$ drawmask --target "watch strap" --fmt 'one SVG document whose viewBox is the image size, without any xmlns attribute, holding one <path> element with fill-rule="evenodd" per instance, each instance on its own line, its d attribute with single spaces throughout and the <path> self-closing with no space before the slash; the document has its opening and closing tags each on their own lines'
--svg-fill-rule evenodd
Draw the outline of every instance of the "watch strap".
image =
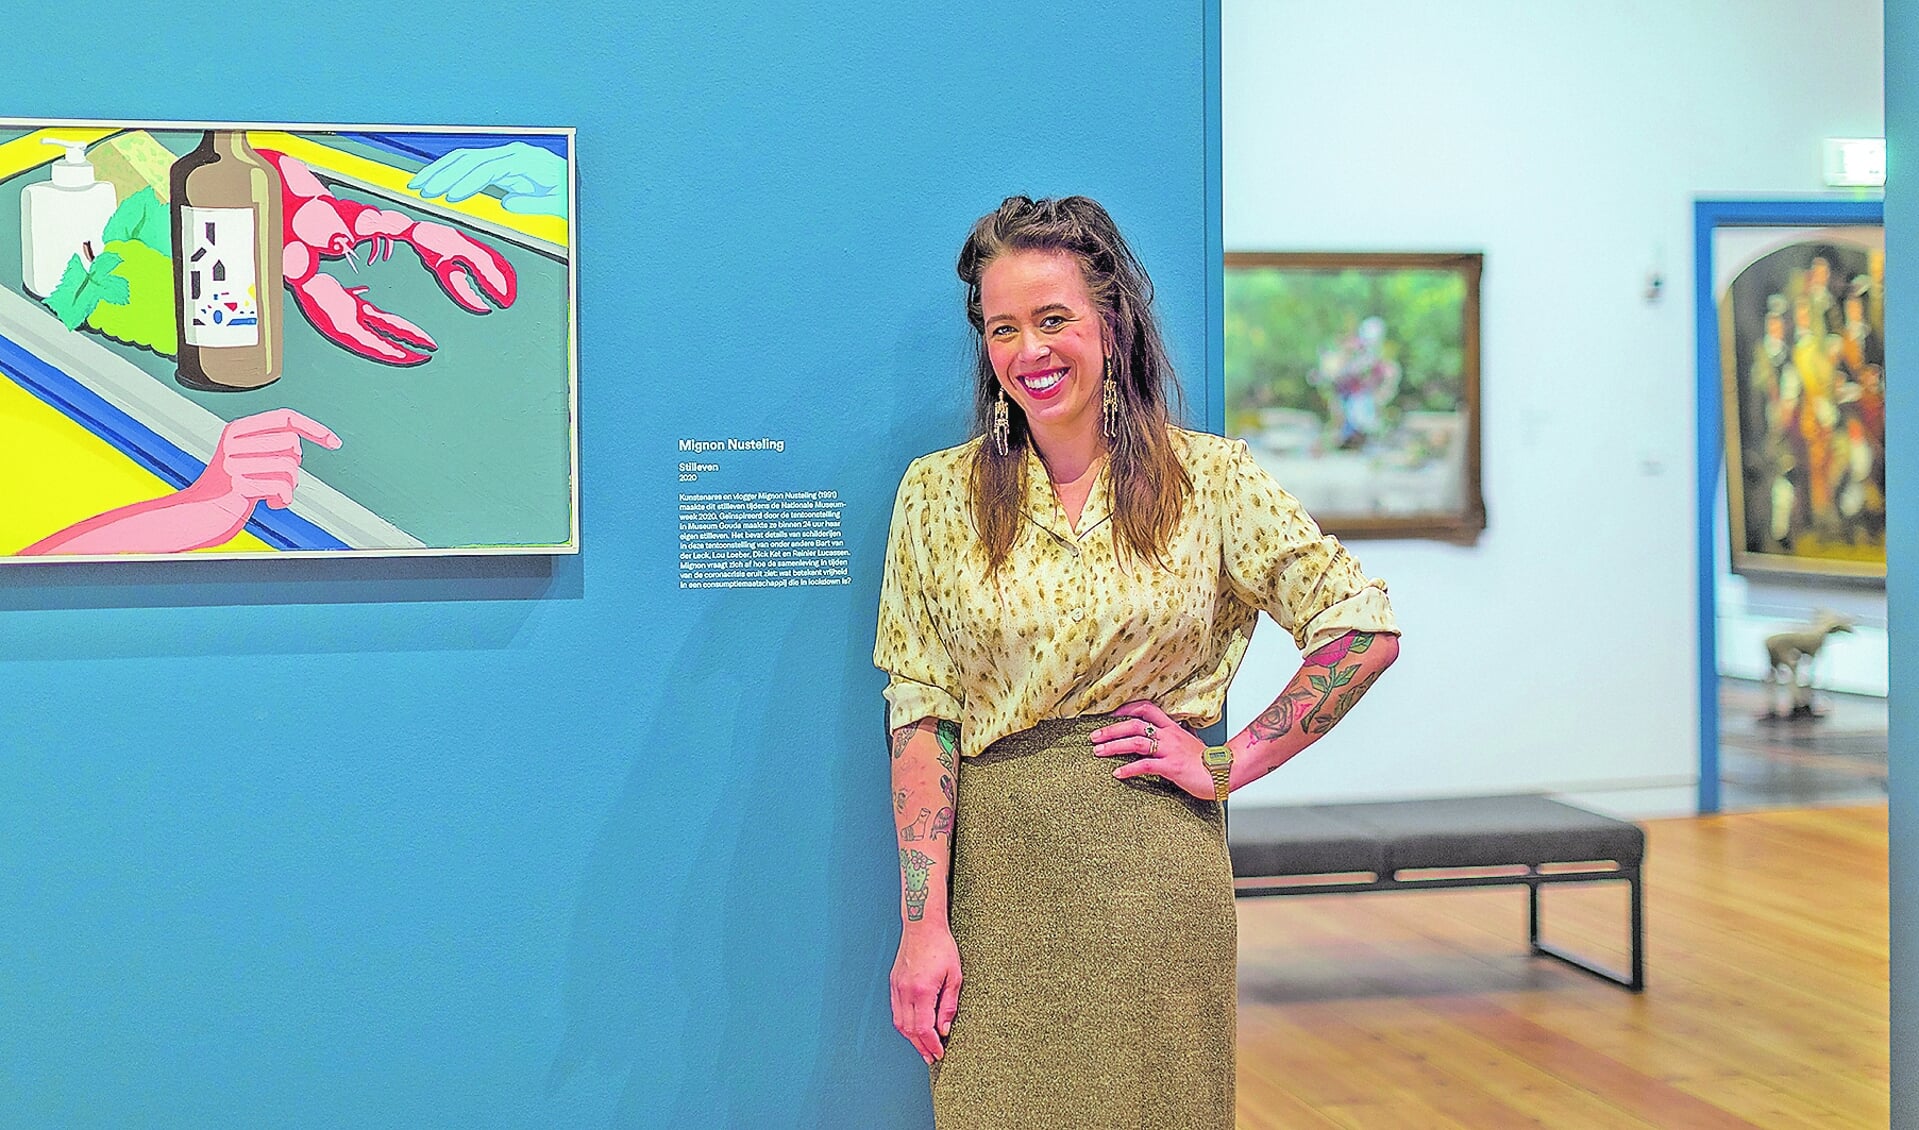
<svg viewBox="0 0 1919 1130">
<path fill-rule="evenodd" d="M 1215 785 L 1215 800 L 1222 803 L 1226 800 L 1230 791 L 1230 780 L 1233 755 L 1230 747 L 1224 745 L 1207 747 L 1202 757 L 1202 761 L 1213 778 Z"/>
</svg>

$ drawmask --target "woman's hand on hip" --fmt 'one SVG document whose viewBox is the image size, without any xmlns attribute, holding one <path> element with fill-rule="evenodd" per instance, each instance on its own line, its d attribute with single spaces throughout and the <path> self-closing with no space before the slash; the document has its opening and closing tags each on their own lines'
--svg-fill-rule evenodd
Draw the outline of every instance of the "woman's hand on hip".
<svg viewBox="0 0 1919 1130">
<path fill-rule="evenodd" d="M 1121 719 L 1091 733 L 1097 757 L 1132 756 L 1139 758 L 1116 769 L 1114 777 L 1121 780 L 1149 775 L 1163 778 L 1199 799 L 1214 800 L 1216 793 L 1214 779 L 1202 761 L 1206 743 L 1171 719 L 1159 706 L 1149 701 L 1135 701 L 1113 711 Z"/>
<path fill-rule="evenodd" d="M 893 1020 L 896 1029 L 911 1042 L 929 1065 L 944 1056 L 944 1041 L 954 1020 L 962 978 L 958 950 L 949 928 L 943 923 L 908 924 L 902 935 L 890 979 Z"/>
</svg>

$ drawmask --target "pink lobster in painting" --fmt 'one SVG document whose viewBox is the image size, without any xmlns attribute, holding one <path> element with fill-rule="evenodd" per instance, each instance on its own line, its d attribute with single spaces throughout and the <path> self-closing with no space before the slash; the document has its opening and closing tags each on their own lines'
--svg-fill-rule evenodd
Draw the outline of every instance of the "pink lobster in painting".
<svg viewBox="0 0 1919 1130">
<path fill-rule="evenodd" d="M 323 259 L 348 258 L 359 244 L 368 244 L 367 263 L 391 257 L 394 241 L 410 245 L 453 301 L 474 314 L 484 314 L 512 304 L 518 291 L 515 270 L 498 252 L 444 224 L 414 220 L 401 213 L 334 197 L 303 162 L 276 151 L 261 149 L 259 154 L 276 168 L 283 184 L 284 278 L 304 314 L 325 337 L 362 356 L 397 366 L 417 365 L 428 360 L 438 344 L 424 329 L 365 300 L 366 285 L 349 287 L 319 270 Z"/>
</svg>

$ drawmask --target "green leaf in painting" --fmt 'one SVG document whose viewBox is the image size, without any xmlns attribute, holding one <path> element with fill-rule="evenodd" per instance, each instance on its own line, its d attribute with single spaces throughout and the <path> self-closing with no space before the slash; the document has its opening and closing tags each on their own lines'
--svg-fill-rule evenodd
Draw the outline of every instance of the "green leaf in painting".
<svg viewBox="0 0 1919 1130">
<path fill-rule="evenodd" d="M 43 301 L 69 330 L 76 330 L 84 323 L 92 308 L 92 303 L 81 309 L 81 291 L 85 284 L 87 272 L 78 255 L 71 256 L 58 285 Z"/>
<path fill-rule="evenodd" d="M 125 304 L 131 292 L 127 281 L 112 274 L 123 261 L 120 255 L 107 251 L 96 257 L 91 266 L 83 265 L 80 256 L 76 254 L 71 258 L 59 284 L 44 301 L 69 329 L 79 329 L 100 302 Z"/>
<path fill-rule="evenodd" d="M 145 188 L 129 197 L 118 206 L 104 229 L 102 243 L 126 240 L 137 241 L 170 258 L 172 253 L 171 240 L 171 218 L 167 206 L 161 203 L 152 188 Z"/>
<path fill-rule="evenodd" d="M 130 299 L 130 283 L 114 273 L 124 261 L 121 255 L 109 251 L 98 255 L 88 269 L 85 287 L 98 297 L 94 301 L 125 305 Z"/>
<path fill-rule="evenodd" d="M 104 299 L 95 306 L 87 322 L 89 326 L 112 338 L 149 349 L 161 355 L 172 356 L 177 353 L 176 333 L 173 309 L 172 260 L 139 241 L 118 241 L 108 245 L 108 254 L 119 254 L 125 261 L 114 270 L 114 279 L 127 294 L 124 303 Z"/>
</svg>

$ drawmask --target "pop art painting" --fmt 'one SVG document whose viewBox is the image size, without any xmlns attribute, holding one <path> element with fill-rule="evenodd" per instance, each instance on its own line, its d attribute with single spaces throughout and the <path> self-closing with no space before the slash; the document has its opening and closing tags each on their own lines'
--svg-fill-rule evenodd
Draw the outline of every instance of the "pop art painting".
<svg viewBox="0 0 1919 1130">
<path fill-rule="evenodd" d="M 0 562 L 56 558 L 569 552 L 578 549 L 573 131 L 0 121 Z"/>
</svg>

